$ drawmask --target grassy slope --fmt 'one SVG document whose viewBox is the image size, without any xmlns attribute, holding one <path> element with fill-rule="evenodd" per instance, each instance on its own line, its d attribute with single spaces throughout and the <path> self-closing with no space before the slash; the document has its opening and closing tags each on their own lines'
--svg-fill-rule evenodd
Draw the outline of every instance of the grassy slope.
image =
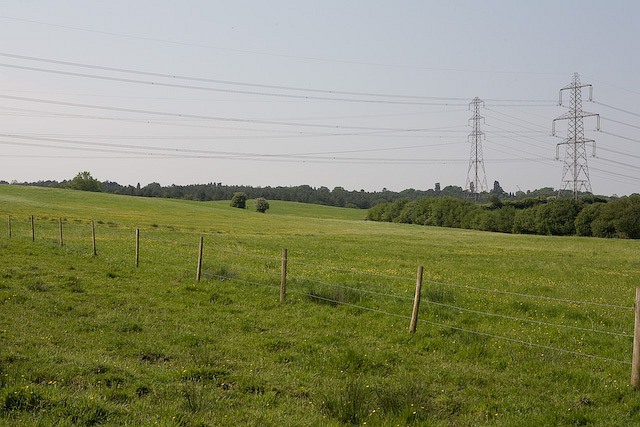
<svg viewBox="0 0 640 427">
<path fill-rule="evenodd" d="M 631 334 L 633 314 L 630 309 L 583 305 L 484 292 L 469 287 L 630 306 L 640 277 L 640 242 L 631 241 L 508 235 L 366 222 L 362 211 L 272 201 L 267 215 L 230 208 L 228 204 L 135 198 L 47 189 L 0 186 L 0 216 L 12 215 L 13 239 L 7 241 L 6 224 L 0 231 L 0 421 L 10 425 L 40 424 L 182 425 L 338 425 L 345 423 L 376 425 L 637 425 L 640 421 L 640 400 L 627 384 L 630 368 L 626 363 L 590 358 L 490 337 L 494 335 L 625 362 L 630 360 L 631 338 L 592 333 L 591 329 Z M 426 280 L 467 286 L 458 288 L 426 281 L 424 294 L 434 303 L 583 328 L 568 330 L 422 302 L 422 321 L 452 325 L 457 330 L 422 322 L 413 337 L 406 333 L 416 266 L 424 264 Z M 289 292 L 287 305 L 277 304 L 280 249 L 289 248 Z M 194 283 L 197 239 L 205 235 L 204 281 Z M 339 299 L 369 309 L 313 303 L 304 293 Z M 142 229 L 141 268 L 133 268 L 133 229 Z M 99 257 L 90 257 L 89 220 L 96 220 Z M 57 245 L 58 218 L 65 218 L 65 247 Z M 37 217 L 36 242 L 31 242 L 28 215 Z M 400 299 L 353 291 L 361 288 L 408 298 Z M 348 285 L 337 289 L 325 283 Z"/>
</svg>

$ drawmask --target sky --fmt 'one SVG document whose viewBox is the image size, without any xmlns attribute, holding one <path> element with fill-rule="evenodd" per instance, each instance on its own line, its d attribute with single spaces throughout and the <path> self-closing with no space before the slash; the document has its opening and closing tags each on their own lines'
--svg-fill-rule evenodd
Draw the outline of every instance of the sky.
<svg viewBox="0 0 640 427">
<path fill-rule="evenodd" d="M 496 180 L 507 192 L 565 186 L 565 151 L 569 120 L 556 120 L 556 136 L 552 135 L 552 121 L 569 111 L 571 90 L 560 91 L 571 83 L 576 72 L 586 86 L 580 91 L 583 110 L 596 115 L 584 118 L 585 145 L 590 183 L 594 194 L 625 195 L 640 192 L 640 1 L 425 1 L 333 1 L 168 1 L 156 0 L 66 1 L 6 0 L 0 13 L 0 180 L 23 182 L 71 179 L 81 171 L 89 171 L 95 179 L 129 185 L 180 185 L 219 182 L 227 185 L 340 187 L 368 191 L 434 188 L 436 183 L 466 187 L 477 169 L 490 190 Z M 476 129 L 472 100 L 480 98 Z M 476 131 L 481 132 L 479 158 L 475 153 Z"/>
</svg>

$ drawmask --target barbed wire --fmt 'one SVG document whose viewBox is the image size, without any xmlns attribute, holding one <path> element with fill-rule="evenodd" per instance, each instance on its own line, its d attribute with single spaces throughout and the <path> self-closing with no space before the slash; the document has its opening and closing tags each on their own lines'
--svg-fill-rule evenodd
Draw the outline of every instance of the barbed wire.
<svg viewBox="0 0 640 427">
<path fill-rule="evenodd" d="M 433 280 L 425 279 L 425 282 L 443 286 L 452 287 L 463 289 L 514 296 L 573 304 L 589 305 L 609 308 L 624 309 L 633 309 L 633 306 L 625 306 L 621 305 L 588 301 L 581 301 L 537 295 L 533 295 L 524 293 L 477 287 L 452 283 L 446 283 Z M 298 261 L 293 258 L 289 257 L 287 261 L 291 264 L 349 273 L 398 280 L 412 281 L 416 279 L 408 277 L 367 272 L 351 269 L 347 269 Z M 262 259 L 275 262 L 281 261 L 280 257 L 255 254 L 222 248 L 216 248 L 216 252 L 222 252 Z M 16 219 L 17 217 L 11 216 L 12 223 L 21 223 L 23 227 L 30 228 L 30 220 L 24 220 Z M 65 222 L 69 225 L 76 222 L 81 221 L 82 225 L 88 225 L 92 221 L 85 221 L 81 219 L 71 219 L 67 218 Z M 58 222 L 55 217 L 47 218 L 43 220 L 52 224 Z M 183 230 L 173 232 L 180 234 L 185 234 Z M 124 236 L 117 238 L 120 240 L 127 240 Z M 162 239 L 152 239 L 156 242 L 162 242 Z M 104 225 L 109 226 L 109 223 L 99 223 L 99 225 Z M 130 231 L 135 229 L 135 227 L 125 228 Z M 191 246 L 184 244 L 182 247 L 186 248 Z M 191 234 L 197 235 L 199 233 L 194 232 L 186 234 Z M 23 238 L 31 237 L 24 235 Z M 34 216 L 35 220 L 39 218 Z M 52 240 L 55 237 L 50 236 Z M 42 219 L 45 217 L 38 217 Z"/>
<path fill-rule="evenodd" d="M 599 360 L 624 364 L 630 364 L 630 362 L 609 358 L 527 341 L 469 329 L 423 319 L 419 319 L 419 322 L 458 331 L 529 346 Z M 492 313 L 427 300 L 426 303 L 442 307 L 481 315 L 568 329 L 599 333 L 627 338 L 633 335 L 567 325 Z M 443 286 L 508 295 L 574 304 L 581 304 L 612 308 L 633 309 L 633 307 L 619 305 L 532 295 L 517 292 L 496 290 L 470 286 L 426 280 L 426 282 Z M 289 289 L 289 293 L 363 310 L 409 320 L 408 316 L 338 300 L 293 289 Z M 299 279 L 330 286 L 387 297 L 406 300 L 412 300 L 413 298 L 327 282 L 300 276 Z M 346 269 L 293 261 L 296 265 L 326 269 L 353 274 L 360 274 L 391 279 L 410 280 L 415 279 L 399 276 L 377 274 L 350 269 Z M 208 277 L 275 289 L 280 286 L 229 276 L 209 273 Z M 279 261 L 279 258 L 226 249 L 224 250 L 217 249 L 217 251 L 273 261 Z M 183 265 L 164 262 L 156 262 L 148 260 L 144 262 L 153 265 L 171 266 L 177 269 L 184 269 Z M 126 240 L 124 236 L 118 236 L 107 241 L 113 242 Z M 24 221 L 25 227 L 30 227 L 30 221 Z M 56 219 L 52 219 L 48 222 L 56 223 Z M 32 237 L 24 235 L 23 240 Z M 244 272 L 249 269 L 239 268 Z M 159 238 L 156 242 L 163 242 Z M 233 268 L 238 269 L 236 264 Z M 289 257 L 288 262 L 292 261 Z M 51 240 L 55 240 L 52 236 Z"/>
<path fill-rule="evenodd" d="M 510 320 L 532 323 L 547 326 L 591 332 L 605 334 L 622 337 L 633 337 L 632 334 L 619 333 L 581 327 L 569 325 L 558 324 L 550 322 L 546 322 L 532 319 L 522 318 L 494 313 L 485 312 L 461 307 L 427 300 L 425 303 L 462 311 L 486 316 L 502 318 Z"/>
<path fill-rule="evenodd" d="M 293 290 L 288 291 L 288 292 L 308 297 L 314 299 L 322 300 L 328 302 L 334 303 L 338 305 L 342 305 L 363 310 L 392 316 L 406 319 L 410 319 L 409 316 L 392 313 L 381 310 L 368 307 L 361 306 L 356 304 L 336 300 L 321 296 Z"/>
<path fill-rule="evenodd" d="M 295 278 L 315 283 L 334 287 L 339 288 L 352 290 L 370 294 L 399 299 L 409 300 L 413 300 L 415 298 L 391 294 L 365 289 L 358 288 L 326 282 L 302 276 L 298 276 Z"/>
<path fill-rule="evenodd" d="M 258 282 L 242 279 L 240 279 L 236 277 L 229 277 L 217 275 L 213 275 L 210 277 L 215 277 L 221 280 L 226 281 L 232 281 L 247 284 L 258 286 L 267 287 L 275 289 L 279 289 L 279 285 L 266 284 L 264 283 Z"/>
<path fill-rule="evenodd" d="M 426 282 L 439 285 L 486 292 L 525 297 L 535 299 L 539 299 L 559 302 L 575 304 L 591 305 L 610 308 L 629 309 L 633 309 L 633 306 L 625 306 L 613 304 L 592 302 L 588 301 L 580 301 L 558 298 L 545 296 L 533 295 L 515 292 L 490 289 L 450 283 L 446 283 L 429 280 L 425 280 Z"/>
<path fill-rule="evenodd" d="M 454 326 L 422 319 L 418 319 L 418 322 L 429 324 L 435 326 L 442 327 L 467 333 L 473 334 L 520 344 L 559 352 L 593 359 L 630 365 L 631 362 L 594 355 L 571 350 L 563 349 L 547 345 L 535 343 L 488 333 Z M 307 297 L 350 307 L 405 319 L 411 319 L 410 316 L 396 314 L 351 303 L 336 300 L 329 298 L 297 291 L 290 292 Z"/>
<path fill-rule="evenodd" d="M 486 312 L 433 301 L 426 299 L 425 303 L 446 308 L 487 316 L 507 319 L 516 321 L 532 323 L 547 326 L 584 331 L 585 332 L 592 332 L 622 337 L 633 337 L 633 334 L 620 333 L 569 325 L 560 324 L 532 319 L 522 318 L 494 313 Z M 310 282 L 342 289 L 347 289 L 359 292 L 405 300 L 414 300 L 415 297 L 408 297 L 363 289 L 359 288 L 336 284 L 300 276 L 299 279 L 305 280 Z"/>
<path fill-rule="evenodd" d="M 594 359 L 631 365 L 631 362 L 594 355 L 579 352 L 536 343 L 529 342 L 512 338 L 472 330 L 439 323 L 427 320 L 418 319 L 419 322 L 430 324 L 434 326 L 439 326 L 463 332 L 489 337 L 491 338 L 504 340 L 515 343 L 551 350 L 574 355 L 586 357 Z"/>
</svg>

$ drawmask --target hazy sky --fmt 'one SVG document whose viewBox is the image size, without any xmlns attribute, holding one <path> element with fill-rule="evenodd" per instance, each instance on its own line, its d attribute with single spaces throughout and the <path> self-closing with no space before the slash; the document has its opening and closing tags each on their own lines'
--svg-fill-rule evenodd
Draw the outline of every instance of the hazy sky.
<svg viewBox="0 0 640 427">
<path fill-rule="evenodd" d="M 640 193 L 640 2 L 634 1 L 332 1 L 162 1 L 158 0 L 62 1 L 6 0 L 0 13 L 0 145 L 0 179 L 8 181 L 64 180 L 88 169 L 95 178 L 133 185 L 157 182 L 163 185 L 217 182 L 261 186 L 307 185 L 373 190 L 429 189 L 436 184 L 465 186 L 470 161 L 470 103 L 475 96 L 485 101 L 481 110 L 485 169 L 490 189 L 496 179 L 508 191 L 561 186 L 564 153 L 555 161 L 556 146 L 567 134 L 567 122 L 558 122 L 556 138 L 550 135 L 553 119 L 567 112 L 569 93 L 564 93 L 565 107 L 557 106 L 559 90 L 570 83 L 575 71 L 583 83 L 593 84 L 594 102 L 588 102 L 588 89 L 583 90 L 583 110 L 601 114 L 601 131 L 596 131 L 596 118 L 584 119 L 585 137 L 596 140 L 596 156 L 588 159 L 593 192 L 606 195 Z"/>
</svg>

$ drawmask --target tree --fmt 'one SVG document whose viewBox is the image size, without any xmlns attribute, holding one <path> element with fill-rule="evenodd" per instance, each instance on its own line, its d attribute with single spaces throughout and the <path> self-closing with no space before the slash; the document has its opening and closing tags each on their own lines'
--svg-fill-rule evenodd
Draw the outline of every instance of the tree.
<svg viewBox="0 0 640 427">
<path fill-rule="evenodd" d="M 593 203 L 584 207 L 577 216 L 575 220 L 575 228 L 577 236 L 593 236 L 592 223 L 598 218 L 603 207 L 605 203 Z"/>
<path fill-rule="evenodd" d="M 141 189 L 141 195 L 145 197 L 161 197 L 163 192 L 163 188 L 160 184 L 156 182 L 152 182 L 147 185 Z"/>
<path fill-rule="evenodd" d="M 101 184 L 98 180 L 94 179 L 88 171 L 84 171 L 77 174 L 67 185 L 68 188 L 76 190 L 98 192 L 102 191 Z"/>
<path fill-rule="evenodd" d="M 261 197 L 255 199 L 255 203 L 256 211 L 261 213 L 265 213 L 269 208 L 269 204 L 267 200 Z"/>
<path fill-rule="evenodd" d="M 615 226 L 618 237 L 636 239 L 640 239 L 640 195 L 635 194 L 628 197 L 625 197 L 613 202 L 617 207 L 617 217 L 615 221 Z"/>
<path fill-rule="evenodd" d="M 504 191 L 497 180 L 495 182 L 494 180 L 493 189 L 489 192 L 492 194 L 498 196 L 504 194 Z"/>
<path fill-rule="evenodd" d="M 559 199 L 536 207 L 536 217 L 537 233 L 543 235 L 571 235 L 575 234 L 575 221 L 581 209 L 583 203 L 568 199 Z"/>
<path fill-rule="evenodd" d="M 245 193 L 241 192 L 235 192 L 231 200 L 230 206 L 242 209 L 246 208 L 247 195 Z"/>
</svg>

